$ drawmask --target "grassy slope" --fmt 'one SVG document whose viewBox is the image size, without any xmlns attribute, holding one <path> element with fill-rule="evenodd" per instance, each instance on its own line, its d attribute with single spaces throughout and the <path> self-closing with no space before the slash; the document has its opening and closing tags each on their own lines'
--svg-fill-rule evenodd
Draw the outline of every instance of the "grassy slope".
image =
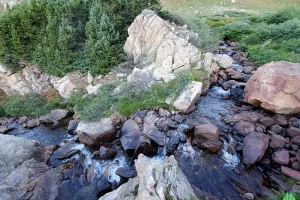
<svg viewBox="0 0 300 200">
<path fill-rule="evenodd" d="M 232 0 L 161 0 L 163 8 L 171 12 L 173 12 L 182 16 L 191 17 L 198 15 L 198 14 L 203 15 L 213 15 L 222 13 L 226 10 L 230 10 L 247 11 L 253 13 L 259 13 L 273 11 L 289 6 L 300 6 L 300 0 L 283 0 L 285 1 L 279 0 L 235 0 L 235 3 L 232 3 Z"/>
</svg>

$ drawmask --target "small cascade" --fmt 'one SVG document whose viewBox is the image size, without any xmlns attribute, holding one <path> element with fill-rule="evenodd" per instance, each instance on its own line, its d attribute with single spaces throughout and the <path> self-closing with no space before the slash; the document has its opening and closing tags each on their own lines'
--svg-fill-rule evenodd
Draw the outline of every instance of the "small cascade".
<svg viewBox="0 0 300 200">
<path fill-rule="evenodd" d="M 223 147 L 221 151 L 222 151 L 222 158 L 225 162 L 226 160 L 225 166 L 228 167 L 234 168 L 237 167 L 240 162 L 240 160 L 238 156 L 235 152 L 230 153 L 229 150 L 230 145 L 232 144 L 234 140 L 231 135 L 228 135 L 228 142 L 226 139 L 222 139 L 223 143 Z"/>
</svg>

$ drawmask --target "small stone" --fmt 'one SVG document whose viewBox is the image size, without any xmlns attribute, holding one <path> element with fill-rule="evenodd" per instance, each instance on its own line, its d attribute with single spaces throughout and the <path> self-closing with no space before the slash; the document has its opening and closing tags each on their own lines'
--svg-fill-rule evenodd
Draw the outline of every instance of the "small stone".
<svg viewBox="0 0 300 200">
<path fill-rule="evenodd" d="M 292 164 L 292 168 L 298 171 L 300 171 L 300 162 L 295 162 Z"/>
<path fill-rule="evenodd" d="M 246 74 L 250 74 L 253 70 L 254 68 L 251 66 L 246 66 L 248 67 L 244 67 L 243 72 Z"/>
<path fill-rule="evenodd" d="M 291 148 L 296 151 L 299 149 L 299 145 L 293 144 L 292 143 Z"/>
<path fill-rule="evenodd" d="M 18 124 L 22 124 L 26 122 L 27 121 L 27 117 L 20 117 L 18 121 Z"/>
<path fill-rule="evenodd" d="M 160 116 L 163 117 L 170 117 L 171 115 L 171 113 L 169 111 L 162 108 L 159 108 L 159 112 L 158 110 Z"/>
<path fill-rule="evenodd" d="M 28 128 L 33 128 L 39 125 L 39 121 L 37 119 L 33 119 L 28 121 L 27 122 L 25 126 Z"/>
<path fill-rule="evenodd" d="M 254 125 L 253 123 L 241 120 L 242 121 L 240 121 L 236 123 L 235 124 L 233 128 L 233 133 L 236 134 L 240 135 L 244 137 L 248 135 L 249 133 L 254 131 Z"/>
<path fill-rule="evenodd" d="M 274 118 L 273 120 L 271 117 L 264 117 L 262 118 L 258 121 L 266 127 L 268 127 L 275 124 Z"/>
<path fill-rule="evenodd" d="M 141 124 L 143 122 L 142 118 L 138 117 L 134 117 L 134 121 L 138 124 Z"/>
<path fill-rule="evenodd" d="M 292 137 L 294 138 L 290 139 L 290 143 L 293 144 L 295 144 L 300 145 L 300 136 L 295 136 L 297 137 Z"/>
<path fill-rule="evenodd" d="M 281 126 L 287 126 L 288 125 L 288 121 L 284 115 L 277 114 L 274 118 L 276 124 L 277 124 Z"/>
<path fill-rule="evenodd" d="M 243 195 L 244 198 L 248 200 L 254 200 L 254 195 L 251 193 L 247 193 Z"/>
<path fill-rule="evenodd" d="M 271 136 L 271 140 L 270 147 L 273 148 L 281 148 L 285 146 L 285 138 L 281 136 L 276 134 L 272 134 Z"/>
<path fill-rule="evenodd" d="M 182 123 L 184 122 L 185 118 L 182 116 L 178 114 L 176 115 L 175 116 L 175 121 L 181 124 Z"/>
<path fill-rule="evenodd" d="M 282 127 L 277 124 L 275 124 L 270 127 L 270 131 L 272 131 L 272 132 L 277 134 L 281 133 L 282 129 Z"/>
<path fill-rule="evenodd" d="M 73 134 L 76 129 L 78 126 L 78 124 L 81 122 L 78 120 L 71 120 L 68 125 L 68 132 L 69 134 Z"/>
<path fill-rule="evenodd" d="M 296 158 L 300 163 L 300 150 L 298 150 L 296 154 Z"/>
</svg>

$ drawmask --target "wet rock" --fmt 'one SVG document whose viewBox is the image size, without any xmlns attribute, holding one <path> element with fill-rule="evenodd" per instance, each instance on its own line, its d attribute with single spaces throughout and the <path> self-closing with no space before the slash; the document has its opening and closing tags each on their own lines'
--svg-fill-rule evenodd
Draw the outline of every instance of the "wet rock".
<svg viewBox="0 0 300 200">
<path fill-rule="evenodd" d="M 236 81 L 234 80 L 230 80 L 228 81 L 227 81 L 222 84 L 222 88 L 225 90 L 227 90 L 231 88 L 232 86 L 236 85 Z"/>
<path fill-rule="evenodd" d="M 33 128 L 39 125 L 39 120 L 37 119 L 32 119 L 28 121 L 27 121 L 25 125 L 25 127 L 29 128 Z"/>
<path fill-rule="evenodd" d="M 106 194 L 107 193 L 112 191 L 112 187 L 111 183 L 110 183 L 103 177 L 101 177 L 99 181 L 97 183 L 97 197 L 100 197 Z"/>
<path fill-rule="evenodd" d="M 116 133 L 111 119 L 109 118 L 103 118 L 96 122 L 90 122 L 84 123 L 86 122 L 80 122 L 77 127 L 76 131 L 79 137 L 80 142 L 92 148 L 96 149 L 100 148 L 100 146 L 106 143 L 112 142 L 116 137 Z"/>
<path fill-rule="evenodd" d="M 254 124 L 250 122 L 245 121 L 241 120 L 243 121 L 240 121 L 236 123 L 235 124 L 233 128 L 233 133 L 236 134 L 240 135 L 244 137 L 248 135 L 249 133 L 254 131 Z"/>
<path fill-rule="evenodd" d="M 169 111 L 162 108 L 159 108 L 159 112 L 158 110 L 160 116 L 163 117 L 171 117 L 171 113 Z"/>
<path fill-rule="evenodd" d="M 276 113 L 285 114 L 300 113 L 300 86 L 298 83 L 300 79 L 300 64 L 283 61 L 278 62 L 273 62 L 266 64 L 258 69 L 255 73 L 250 79 L 247 83 L 245 89 L 245 101 L 246 101 L 256 106 L 260 106 L 265 109 L 269 110 Z"/>
<path fill-rule="evenodd" d="M 166 150 L 169 155 L 173 154 L 173 152 L 177 149 L 180 142 L 180 140 L 179 136 L 176 135 L 176 134 L 172 134 L 170 138 L 167 145 Z"/>
<path fill-rule="evenodd" d="M 14 129 L 14 127 L 7 125 L 2 125 L 0 128 L 0 133 L 5 134 L 6 134 L 12 130 Z"/>
<path fill-rule="evenodd" d="M 122 168 L 118 168 L 115 173 L 119 176 L 127 179 L 136 177 L 137 175 L 137 171 L 133 169 L 126 167 L 120 167 Z"/>
<path fill-rule="evenodd" d="M 288 125 L 288 121 L 284 115 L 281 115 L 277 114 L 276 116 L 275 114 L 274 120 L 275 118 L 275 123 L 281 126 L 287 126 Z"/>
<path fill-rule="evenodd" d="M 110 146 L 104 145 L 102 146 L 101 146 L 99 151 L 100 157 L 100 159 L 104 160 L 108 160 L 112 159 L 117 155 L 117 151 Z"/>
<path fill-rule="evenodd" d="M 293 127 L 289 127 L 287 130 L 287 134 L 291 137 L 293 137 L 300 136 L 300 128 Z"/>
<path fill-rule="evenodd" d="M 271 140 L 270 147 L 273 148 L 283 148 L 285 145 L 285 138 L 281 136 L 276 134 L 272 134 L 271 136 Z"/>
<path fill-rule="evenodd" d="M 17 123 L 20 124 L 22 124 L 26 122 L 27 121 L 27 117 L 20 117 Z"/>
<path fill-rule="evenodd" d="M 281 166 L 281 171 L 283 174 L 288 176 L 298 181 L 300 181 L 300 172 L 297 171 L 287 167 L 283 166 Z"/>
<path fill-rule="evenodd" d="M 80 120 L 71 120 L 68 125 L 68 132 L 69 134 L 73 134 L 76 129 L 77 129 L 78 125 L 80 122 Z"/>
<path fill-rule="evenodd" d="M 69 111 L 64 109 L 57 109 L 53 110 L 49 113 L 45 115 L 40 117 L 39 119 L 42 123 L 51 124 L 56 124 L 61 120 L 67 117 L 69 113 Z"/>
<path fill-rule="evenodd" d="M 240 101 L 244 100 L 243 99 L 244 93 L 244 89 L 238 86 L 231 88 L 230 92 L 233 98 L 234 99 Z"/>
<path fill-rule="evenodd" d="M 123 148 L 127 151 L 128 150 L 135 150 L 137 146 L 137 143 L 142 134 L 138 125 L 134 120 L 128 119 L 130 120 L 125 121 L 125 122 L 122 127 L 121 132 L 122 136 L 120 140 Z"/>
<path fill-rule="evenodd" d="M 162 146 L 166 145 L 165 144 L 165 135 L 161 132 L 154 126 L 149 125 L 145 123 L 144 125 L 143 134 L 147 136 L 150 140 L 154 141 L 157 145 Z"/>
<path fill-rule="evenodd" d="M 158 161 L 148 158 L 141 154 L 136 162 L 137 177 L 133 179 L 129 179 L 129 181 L 121 186 L 116 190 L 103 196 L 98 200 L 112 200 L 135 199 L 155 199 L 159 200 L 170 199 L 196 199 L 196 196 L 193 191 L 189 183 L 181 170 L 177 165 L 177 163 L 173 156 L 169 157 L 166 157 L 164 161 Z"/>
<path fill-rule="evenodd" d="M 282 132 L 283 128 L 277 124 L 275 124 L 270 127 L 270 131 L 274 133 L 279 134 Z"/>
<path fill-rule="evenodd" d="M 198 148 L 206 150 L 210 152 L 214 153 L 220 150 L 222 144 L 219 139 L 218 127 L 209 122 L 208 123 L 200 125 L 195 126 L 194 134 L 194 138 L 193 139 L 192 144 L 197 146 Z"/>
<path fill-rule="evenodd" d="M 245 137 L 243 143 L 244 144 L 243 151 L 243 161 L 245 165 L 253 164 L 261 160 L 264 155 L 266 150 L 267 150 L 269 143 L 269 138 L 265 134 L 257 132 L 252 132 Z"/>
<path fill-rule="evenodd" d="M 174 116 L 176 117 L 174 119 L 177 123 L 181 123 L 180 124 L 184 122 L 186 118 L 178 114 Z"/>
<path fill-rule="evenodd" d="M 184 113 L 187 113 L 195 109 L 195 104 L 200 98 L 202 87 L 202 83 L 193 81 L 184 88 L 184 89 L 178 97 L 174 102 L 173 104 L 176 110 L 180 111 Z"/>
<path fill-rule="evenodd" d="M 275 124 L 275 120 L 273 118 L 269 117 L 264 117 L 262 118 L 258 121 L 266 127 L 270 127 L 270 126 Z"/>
<path fill-rule="evenodd" d="M 149 138 L 145 136 L 142 135 L 137 141 L 136 146 L 136 148 L 133 155 L 134 159 L 138 157 L 138 155 L 142 153 L 143 154 L 149 156 L 153 156 L 157 154 L 157 147 L 151 145 L 151 142 Z"/>
<path fill-rule="evenodd" d="M 275 152 L 272 158 L 274 162 L 282 165 L 288 165 L 290 163 L 290 159 L 289 152 L 284 150 L 279 151 Z"/>
</svg>

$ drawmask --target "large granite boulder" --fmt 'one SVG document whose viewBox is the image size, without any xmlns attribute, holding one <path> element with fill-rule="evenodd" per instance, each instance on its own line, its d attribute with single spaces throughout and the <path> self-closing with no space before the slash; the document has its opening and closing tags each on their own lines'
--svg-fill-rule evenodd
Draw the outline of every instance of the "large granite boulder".
<svg viewBox="0 0 300 200">
<path fill-rule="evenodd" d="M 29 199 L 35 200 L 44 199 L 55 200 L 57 196 L 60 183 L 62 176 L 60 169 L 53 169 L 46 164 L 55 147 L 51 146 L 45 146 L 35 141 L 30 140 L 9 135 L 0 135 L 0 199 L 11 199 L 18 200 Z"/>
<path fill-rule="evenodd" d="M 152 159 L 140 154 L 135 162 L 137 171 L 137 177 L 129 180 L 129 181 L 121 186 L 116 190 L 105 195 L 98 200 L 140 200 L 151 199 L 155 200 L 178 199 L 197 199 L 191 186 L 181 170 L 177 165 L 177 162 L 173 156 L 169 157 L 166 157 L 164 161 L 160 161 Z"/>
<path fill-rule="evenodd" d="M 300 63 L 292 63 L 284 61 L 278 62 L 272 62 L 260 67 L 247 83 L 245 89 L 245 100 L 253 105 L 258 106 L 276 113 L 286 114 L 299 113 L 300 111 Z"/>
<path fill-rule="evenodd" d="M 60 121 L 68 116 L 69 112 L 68 110 L 62 109 L 57 109 L 53 110 L 49 113 L 45 115 L 44 115 L 39 118 L 42 123 L 51 124 L 56 124 L 60 122 L 58 121 Z"/>
<path fill-rule="evenodd" d="M 115 128 L 111 119 L 109 118 L 103 118 L 98 121 L 94 122 L 80 122 L 77 127 L 76 131 L 79 137 L 80 142 L 94 149 L 99 149 L 101 145 L 111 142 L 116 138 L 116 133 Z"/>
</svg>

